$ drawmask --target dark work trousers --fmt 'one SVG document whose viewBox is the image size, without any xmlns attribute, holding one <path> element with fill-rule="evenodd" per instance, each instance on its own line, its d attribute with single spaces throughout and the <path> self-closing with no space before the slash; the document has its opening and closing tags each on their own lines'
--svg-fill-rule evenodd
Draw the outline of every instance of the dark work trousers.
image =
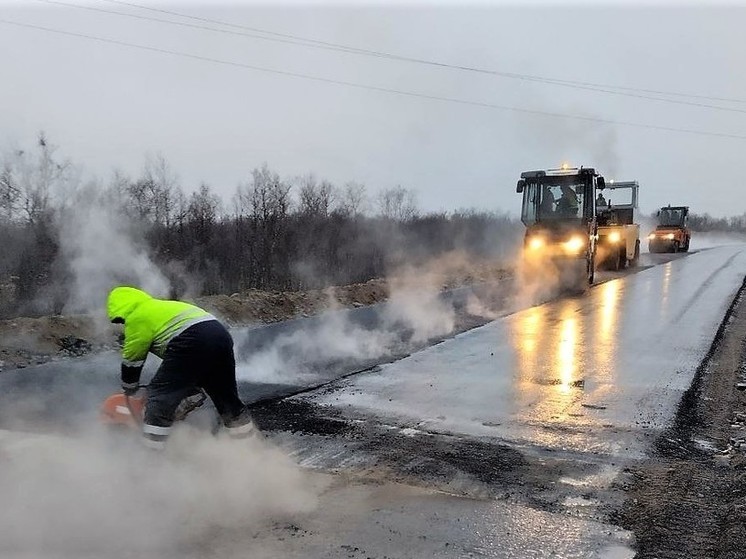
<svg viewBox="0 0 746 559">
<path fill-rule="evenodd" d="M 168 344 L 161 364 L 148 387 L 145 415 L 145 430 L 150 426 L 166 428 L 172 425 L 176 408 L 184 398 L 195 393 L 197 387 L 204 389 L 214 404 L 223 421 L 227 426 L 249 420 L 248 410 L 238 396 L 235 374 L 235 362 L 232 337 L 225 327 L 215 319 L 193 325 L 171 340 Z"/>
</svg>

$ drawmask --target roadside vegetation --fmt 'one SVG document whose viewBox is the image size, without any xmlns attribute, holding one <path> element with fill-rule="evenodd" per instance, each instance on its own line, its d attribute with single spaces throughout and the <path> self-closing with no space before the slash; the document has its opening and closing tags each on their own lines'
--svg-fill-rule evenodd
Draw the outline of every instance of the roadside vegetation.
<svg viewBox="0 0 746 559">
<path fill-rule="evenodd" d="M 418 211 L 416 191 L 397 185 L 370 195 L 365 185 L 352 182 L 339 186 L 310 174 L 286 180 L 266 165 L 247 172 L 247 178 L 228 200 L 217 195 L 209 184 L 202 184 L 195 192 L 187 193 L 167 160 L 160 155 L 147 158 L 140 176 L 132 178 L 116 170 L 108 180 L 84 178 L 80 170 L 41 134 L 32 149 L 16 149 L 0 155 L 0 236 L 6 241 L 0 244 L 0 318 L 86 312 L 100 304 L 101 291 L 113 283 L 137 283 L 171 297 L 192 297 L 253 291 L 300 291 L 360 283 L 382 277 L 404 265 L 417 266 L 457 250 L 478 261 L 504 259 L 520 239 L 522 231 L 518 219 L 503 213 L 480 210 L 425 213 Z"/>
<path fill-rule="evenodd" d="M 231 197 L 219 197 L 211 185 L 203 184 L 192 193 L 185 190 L 176 171 L 163 156 L 147 156 L 140 175 L 134 178 L 116 170 L 106 179 L 85 177 L 80 167 L 61 154 L 42 132 L 28 149 L 17 148 L 0 154 L 0 298 L 0 319 L 86 313 L 99 308 L 107 289 L 115 283 L 135 283 L 161 296 L 191 298 L 252 293 L 297 293 L 382 280 L 407 266 L 417 269 L 435 261 L 446 262 L 449 255 L 457 254 L 460 268 L 508 267 L 521 242 L 523 227 L 517 217 L 497 211 L 466 209 L 452 212 L 422 213 L 414 190 L 398 185 L 371 193 L 365 185 L 353 182 L 337 185 L 311 174 L 285 179 L 267 165 L 247 171 L 246 180 L 234 187 Z M 746 214 L 726 219 L 692 213 L 689 222 L 695 232 L 746 234 Z"/>
</svg>

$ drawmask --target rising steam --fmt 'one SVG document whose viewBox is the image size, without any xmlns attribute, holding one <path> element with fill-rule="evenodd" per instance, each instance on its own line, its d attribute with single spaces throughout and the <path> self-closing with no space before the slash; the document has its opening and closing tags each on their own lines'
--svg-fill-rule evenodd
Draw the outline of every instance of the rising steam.
<svg viewBox="0 0 746 559">
<path fill-rule="evenodd" d="M 297 467 L 283 454 L 262 440 L 238 441 L 196 434 L 185 426 L 175 431 L 165 454 L 148 452 L 135 441 L 103 438 L 102 434 L 75 438 L 28 435 L 16 437 L 0 431 L 3 454 L 3 474 L 0 479 L 3 506 L 0 510 L 0 555 L 4 557 L 108 558 L 143 557 L 163 558 L 200 557 L 222 530 L 234 530 L 246 538 L 247 552 L 251 547 L 251 535 L 266 524 L 290 514 L 308 512 L 314 508 L 319 488 L 316 481 Z"/>
<path fill-rule="evenodd" d="M 421 344 L 451 335 L 456 330 L 457 314 L 454 300 L 442 297 L 443 289 L 463 282 L 465 278 L 492 286 L 479 294 L 474 293 L 469 296 L 466 311 L 473 316 L 488 319 L 496 318 L 503 309 L 495 304 L 509 288 L 509 282 L 488 284 L 495 279 L 488 277 L 488 268 L 499 268 L 496 262 L 490 262 L 490 266 L 470 260 L 464 252 L 456 251 L 416 267 L 410 266 L 399 267 L 388 279 L 389 297 L 386 302 L 362 311 L 371 315 L 367 321 L 355 321 L 348 310 L 340 309 L 338 302 L 329 291 L 328 310 L 315 319 L 312 327 L 298 329 L 287 334 L 281 334 L 269 344 L 238 364 L 238 379 L 259 382 L 295 383 L 306 379 L 314 364 L 347 361 L 362 363 L 395 355 L 406 349 L 408 343 Z M 250 330 L 246 335 L 250 339 L 254 335 Z"/>
<path fill-rule="evenodd" d="M 109 290 L 115 285 L 126 284 L 139 287 L 155 296 L 167 296 L 169 291 L 169 281 L 150 258 L 136 227 L 119 206 L 103 195 L 88 191 L 79 196 L 76 204 L 66 208 L 60 220 L 59 235 L 60 256 L 70 275 L 68 300 L 65 310 L 69 312 L 81 312 L 100 311 Z"/>
</svg>

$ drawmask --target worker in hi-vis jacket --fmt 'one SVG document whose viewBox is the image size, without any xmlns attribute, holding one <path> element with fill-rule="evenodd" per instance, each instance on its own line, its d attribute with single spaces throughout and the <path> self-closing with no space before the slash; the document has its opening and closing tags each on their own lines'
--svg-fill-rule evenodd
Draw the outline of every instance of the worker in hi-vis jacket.
<svg viewBox="0 0 746 559">
<path fill-rule="evenodd" d="M 146 445 L 152 448 L 162 448 L 170 432 L 178 406 L 185 399 L 193 396 L 203 389 L 212 400 L 229 434 L 237 438 L 248 437 L 254 429 L 248 409 L 238 396 L 235 372 L 235 360 L 231 335 L 215 317 L 202 309 L 186 302 L 157 299 L 134 287 L 119 286 L 109 293 L 107 304 L 108 316 L 112 323 L 124 323 L 124 344 L 122 349 L 121 382 L 125 395 L 133 395 L 139 388 L 140 375 L 149 351 L 161 358 L 162 362 L 147 388 L 143 433 Z"/>
</svg>

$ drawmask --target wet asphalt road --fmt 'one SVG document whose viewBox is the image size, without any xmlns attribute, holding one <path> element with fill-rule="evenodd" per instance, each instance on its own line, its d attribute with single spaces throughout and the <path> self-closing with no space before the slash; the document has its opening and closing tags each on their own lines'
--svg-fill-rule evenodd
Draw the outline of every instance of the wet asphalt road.
<svg viewBox="0 0 746 559">
<path fill-rule="evenodd" d="M 648 432 L 657 432 L 671 419 L 682 393 L 687 389 L 733 297 L 746 275 L 746 248 L 726 247 L 706 250 L 620 278 L 601 283 L 581 297 L 569 297 L 514 313 L 383 367 L 377 371 L 341 382 L 340 389 L 314 399 L 316 403 L 354 408 L 396 419 L 430 432 L 452 432 L 491 437 L 549 449 L 640 457 L 645 451 Z"/>
<path fill-rule="evenodd" d="M 249 404 L 297 393 L 407 355 L 454 334 L 487 322 L 486 317 L 472 316 L 441 325 L 418 336 L 418 325 L 399 313 L 393 312 L 391 304 L 381 303 L 372 306 L 334 311 L 321 316 L 296 319 L 247 329 L 233 329 L 240 397 Z M 117 352 L 111 351 L 81 358 L 64 359 L 22 369 L 7 371 L 0 375 L 0 429 L 62 431 L 95 421 L 100 403 L 110 394 L 118 391 L 119 358 Z M 455 315 L 464 313 L 464 308 L 473 297 L 488 299 L 495 308 L 502 309 L 510 291 L 508 286 L 481 285 L 432 295 L 422 304 L 436 306 L 452 320 Z M 147 382 L 157 367 L 159 360 L 152 356 L 148 359 L 141 381 Z"/>
<path fill-rule="evenodd" d="M 459 317 L 451 324 L 438 325 L 418 336 L 418 323 L 391 310 L 397 305 L 387 302 L 365 307 L 331 312 L 319 317 L 302 318 L 248 329 L 236 329 L 232 333 L 235 338 L 240 395 L 248 404 L 294 394 L 408 355 L 456 334 L 487 323 L 490 319 L 514 311 L 510 281 L 499 285 L 489 284 L 457 289 L 427 298 L 417 304 L 426 309 L 426 320 L 433 320 L 427 315 L 430 307 L 437 306 L 440 314 Z M 0 428 L 28 430 L 66 430 L 81 423 L 96 421 L 99 402 L 118 389 L 119 356 L 114 351 L 75 359 L 66 359 L 3 373 L 0 377 Z M 597 275 L 597 284 L 591 291 L 599 289 L 599 285 L 684 256 L 642 254 L 639 268 L 616 272 L 602 272 Z M 143 375 L 143 382 L 147 381 L 157 366 L 158 359 L 150 356 Z M 471 301 L 484 302 L 486 308 L 474 315 L 465 311 Z"/>
<path fill-rule="evenodd" d="M 329 469 L 392 468 L 405 479 L 413 473 L 443 491 L 471 495 L 490 495 L 508 504 L 506 514 L 514 520 L 496 529 L 501 536 L 480 547 L 479 557 L 633 557 L 632 540 L 608 522 L 608 513 L 623 495 L 623 471 L 646 457 L 654 440 L 673 419 L 683 392 L 688 388 L 746 274 L 746 246 L 734 246 L 705 250 L 597 285 L 583 296 L 564 298 L 509 315 L 372 371 L 291 399 L 321 410 L 321 417 L 367 427 L 338 443 L 325 438 L 302 436 L 284 442 L 304 465 Z M 445 538 L 455 537 L 450 529 L 423 526 L 414 514 L 407 526 L 415 533 L 443 534 Z M 552 514 L 536 523 L 520 523 L 517 519 L 526 504 Z M 489 516 L 477 524 L 477 534 L 501 524 Z M 545 528 L 551 523 L 554 539 L 526 548 L 526 541 L 541 542 Z M 360 433 L 372 431 L 377 426 L 376 434 L 366 437 Z M 375 541 L 372 534 L 360 541 Z"/>
<path fill-rule="evenodd" d="M 471 480 L 463 480 L 439 493 L 389 489 L 343 521 L 330 512 L 357 490 L 354 485 L 324 493 L 321 509 L 301 524 L 303 540 L 278 539 L 272 534 L 235 539 L 236 557 L 258 541 L 272 554 L 285 556 L 366 557 L 631 557 L 627 535 L 590 513 L 626 463 L 644 457 L 650 441 L 673 416 L 677 403 L 709 346 L 726 309 L 746 274 L 746 246 L 707 249 L 688 255 L 644 255 L 640 271 L 600 275 L 598 284 L 583 296 L 562 298 L 516 312 L 504 306 L 502 317 L 398 360 L 394 359 L 448 336 L 414 339 L 411 326 L 400 323 L 394 344 L 357 361 L 340 352 L 329 359 L 313 354 L 300 373 L 281 378 L 281 382 L 256 379 L 241 383 L 243 397 L 254 400 L 307 390 L 290 400 L 306 403 L 335 416 L 397 434 L 400 439 L 423 437 L 474 447 L 486 441 L 486 451 L 514 455 L 518 467 L 558 470 L 539 484 L 561 485 L 564 490 L 542 487 L 541 491 L 561 494 L 561 506 L 527 506 L 514 498 L 465 499 L 449 495 L 450 491 L 470 495 Z M 115 353 L 56 363 L 0 375 L 0 427 L 15 429 L 63 428 L 94 417 L 100 398 L 117 389 Z M 340 470 L 355 465 L 356 446 L 334 437 L 275 433 L 273 438 L 307 468 Z M 299 332 L 315 341 L 313 332 L 329 327 L 322 319 L 306 319 L 253 332 L 237 347 L 244 360 L 269 353 L 284 364 L 301 364 L 306 353 L 293 354 L 291 345 L 276 340 L 297 340 Z M 353 332 L 371 333 L 391 324 L 382 308 L 353 310 L 332 335 Z M 333 380 L 381 361 L 384 365 L 359 375 Z M 315 391 L 318 383 L 331 383 Z M 528 494 L 541 488 L 527 487 Z"/>
</svg>

